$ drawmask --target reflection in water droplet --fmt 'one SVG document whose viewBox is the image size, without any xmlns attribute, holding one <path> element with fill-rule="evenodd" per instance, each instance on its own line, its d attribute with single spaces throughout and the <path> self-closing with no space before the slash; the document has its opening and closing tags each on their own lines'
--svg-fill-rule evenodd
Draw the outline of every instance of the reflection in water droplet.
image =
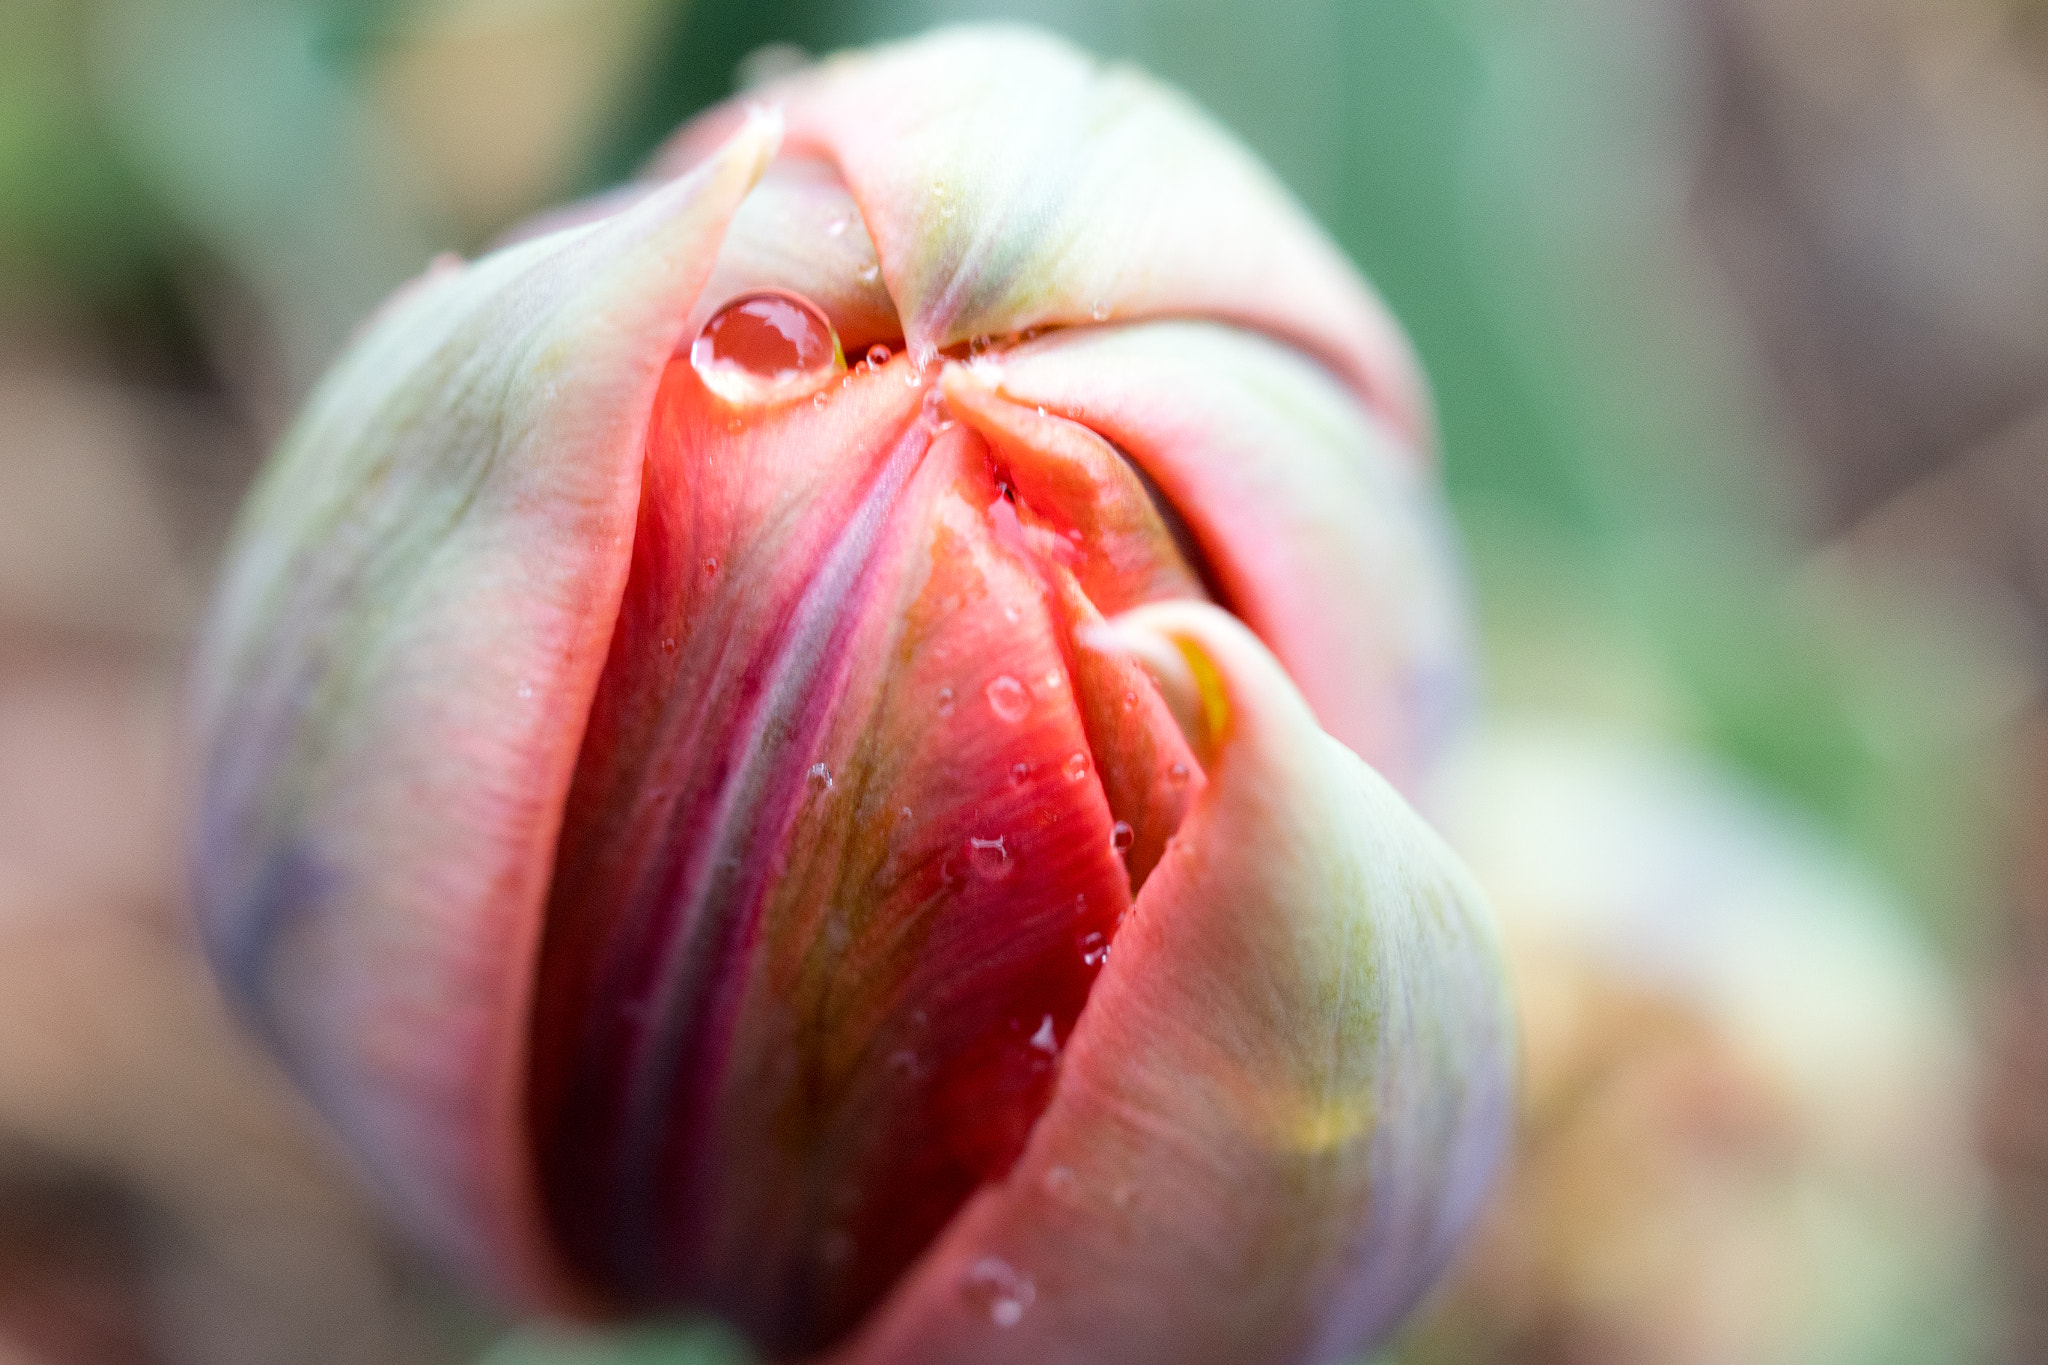
<svg viewBox="0 0 2048 1365">
<path fill-rule="evenodd" d="M 1035 1286 L 1030 1279 L 998 1257 L 986 1256 L 978 1259 L 969 1267 L 961 1283 L 961 1292 L 969 1302 L 986 1311 L 991 1322 L 999 1328 L 1014 1327 L 1035 1300 Z"/>
<path fill-rule="evenodd" d="M 1190 771 L 1187 765 L 1181 762 L 1175 762 L 1170 767 L 1168 771 L 1169 780 L 1174 787 L 1184 786 L 1190 775 Z"/>
<path fill-rule="evenodd" d="M 875 368 L 879 368 L 887 364 L 893 353 L 888 345 L 879 342 L 872 345 L 865 354 L 866 361 Z"/>
<path fill-rule="evenodd" d="M 1056 1055 L 1059 1047 L 1052 1014 L 1045 1014 L 1037 1029 L 1029 1040 L 1030 1045 L 1035 1049 L 1048 1055 Z"/>
<path fill-rule="evenodd" d="M 1078 1178 L 1072 1169 L 1064 1165 L 1054 1165 L 1047 1170 L 1043 1178 L 1044 1187 L 1048 1193 L 1059 1199 L 1070 1201 L 1077 1199 L 1079 1194 Z"/>
<path fill-rule="evenodd" d="M 999 880 L 1006 877 L 1014 870 L 1015 862 L 1005 845 L 1007 836 L 999 836 L 993 839 L 970 837 L 968 841 L 970 864 L 978 875 L 987 880 Z"/>
<path fill-rule="evenodd" d="M 949 686 L 944 686 L 939 689 L 937 696 L 937 712 L 942 718 L 950 716 L 955 708 L 955 695 L 953 689 Z"/>
<path fill-rule="evenodd" d="M 990 707 L 999 718 L 1010 723 L 1021 721 L 1030 709 L 1030 699 L 1027 690 L 1015 678 L 1002 674 L 990 682 L 985 689 L 985 694 Z"/>
<path fill-rule="evenodd" d="M 780 290 L 750 293 L 733 300 L 711 317 L 692 344 L 689 363 L 708 389 L 731 405 L 764 405 L 803 395 L 840 372 L 844 365 L 838 339 L 822 311 L 800 295 Z"/>
<path fill-rule="evenodd" d="M 1090 967 L 1100 967 L 1107 961 L 1111 950 L 1111 943 L 1101 931 L 1091 931 L 1081 936 L 1077 942 L 1083 962 Z"/>
<path fill-rule="evenodd" d="M 1070 782 L 1082 781 L 1088 775 L 1089 763 L 1086 754 L 1077 751 L 1069 756 L 1063 764 L 1063 773 Z"/>
<path fill-rule="evenodd" d="M 1134 830 L 1130 824 L 1119 819 L 1113 824 L 1111 843 L 1112 848 L 1120 854 L 1128 850 L 1134 842 Z"/>
</svg>

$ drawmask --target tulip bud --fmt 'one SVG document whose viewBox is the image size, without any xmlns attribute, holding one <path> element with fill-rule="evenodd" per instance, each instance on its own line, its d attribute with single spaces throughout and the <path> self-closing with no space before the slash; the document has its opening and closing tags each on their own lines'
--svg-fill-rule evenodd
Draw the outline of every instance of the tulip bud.
<svg viewBox="0 0 2048 1365">
<path fill-rule="evenodd" d="M 1172 93 L 1029 32 L 967 30 L 831 61 L 686 128 L 646 183 L 560 215 L 476 263 L 437 269 L 386 306 L 316 394 L 247 507 L 202 654 L 195 696 L 204 763 L 197 878 L 210 944 L 228 985 L 421 1237 L 515 1300 L 582 1312 L 707 1310 L 777 1353 L 856 1360 L 1333 1360 L 1384 1334 L 1450 1255 L 1505 1140 L 1509 1027 L 1489 917 L 1457 863 L 1393 789 L 1424 778 L 1462 695 L 1464 637 L 1413 366 L 1382 309 L 1261 168 Z"/>
</svg>

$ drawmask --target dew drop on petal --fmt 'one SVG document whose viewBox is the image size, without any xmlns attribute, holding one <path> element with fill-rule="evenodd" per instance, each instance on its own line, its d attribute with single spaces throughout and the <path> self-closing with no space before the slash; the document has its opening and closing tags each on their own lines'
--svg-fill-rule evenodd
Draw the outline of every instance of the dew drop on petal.
<svg viewBox="0 0 2048 1365">
<path fill-rule="evenodd" d="M 1078 946 L 1083 963 L 1090 967 L 1100 967 L 1107 961 L 1111 950 L 1111 944 L 1106 935 L 1099 931 L 1091 931 L 1079 937 Z"/>
<path fill-rule="evenodd" d="M 719 566 L 719 561 L 714 557 L 707 557 L 703 562 L 703 570 L 707 576 L 715 575 Z"/>
<path fill-rule="evenodd" d="M 1023 786 L 1029 778 L 1033 766 L 1027 762 L 1020 761 L 1012 765 L 1010 772 L 1011 783 L 1015 786 Z"/>
<path fill-rule="evenodd" d="M 1112 827 L 1111 847 L 1120 854 L 1126 852 L 1133 844 L 1135 835 L 1133 827 L 1125 821 L 1117 820 Z"/>
<path fill-rule="evenodd" d="M 661 653 L 672 655 L 678 651 L 678 641 L 674 636 L 662 638 L 659 646 Z"/>
<path fill-rule="evenodd" d="M 1127 714 L 1134 711 L 1137 703 L 1137 697 L 1135 691 L 1127 691 L 1123 694 L 1122 707 Z"/>
<path fill-rule="evenodd" d="M 888 345 L 879 342 L 872 345 L 865 354 L 865 359 L 872 367 L 879 368 L 887 364 L 893 353 Z"/>
<path fill-rule="evenodd" d="M 955 697 L 954 690 L 949 686 L 943 686 L 938 690 L 936 707 L 938 715 L 943 718 L 951 716 L 955 708 Z"/>
<path fill-rule="evenodd" d="M 864 283 L 873 283 L 879 278 L 879 263 L 872 263 L 858 271 L 859 279 Z"/>
<path fill-rule="evenodd" d="M 990 682 L 984 691 L 991 710 L 1002 720 L 1012 723 L 1020 722 L 1029 711 L 1031 705 L 1028 691 L 1014 678 L 1007 675 L 1001 675 Z"/>
<path fill-rule="evenodd" d="M 534 694 L 534 688 L 529 682 L 520 682 L 516 687 L 517 695 L 522 699 L 531 699 Z"/>
<path fill-rule="evenodd" d="M 834 218 L 827 224 L 826 231 L 828 236 L 835 238 L 842 236 L 850 225 L 850 215 L 843 214 Z"/>
<path fill-rule="evenodd" d="M 690 364 L 708 389 L 730 404 L 762 405 L 804 394 L 840 371 L 844 364 L 836 334 L 820 308 L 801 296 L 787 291 L 771 290 L 745 294 L 725 305 L 707 321 L 690 348 Z"/>
<path fill-rule="evenodd" d="M 1001 1329 L 1015 1326 L 1035 1300 L 1035 1286 L 1029 1278 L 998 1257 L 985 1256 L 976 1260 L 968 1269 L 961 1283 L 961 1292 L 968 1302 L 985 1311 L 993 1324 Z"/>
<path fill-rule="evenodd" d="M 813 396 L 813 404 L 814 408 L 821 410 L 827 406 L 829 399 L 827 391 L 821 390 Z"/>
<path fill-rule="evenodd" d="M 1043 1177 L 1043 1185 L 1048 1194 L 1065 1201 L 1072 1201 L 1078 1198 L 1079 1190 L 1078 1178 L 1070 1167 L 1063 1165 L 1055 1165 L 1047 1169 Z"/>
<path fill-rule="evenodd" d="M 1064 679 L 1061 671 L 1056 668 L 1047 672 L 1044 677 L 1044 685 L 1049 690 L 1057 690 L 1063 685 Z"/>
<path fill-rule="evenodd" d="M 1052 1014 L 1045 1014 L 1040 1024 L 1029 1040 L 1030 1046 L 1037 1050 L 1050 1056 L 1057 1054 L 1059 1047 Z"/>
<path fill-rule="evenodd" d="M 990 839 L 970 837 L 968 841 L 969 861 L 975 872 L 985 880 L 999 880 L 1008 876 L 1015 869 L 1015 860 L 1006 847 L 1006 835 Z"/>
<path fill-rule="evenodd" d="M 1187 763 L 1175 762 L 1169 767 L 1168 774 L 1170 783 L 1176 787 L 1184 786 L 1188 780 L 1190 773 Z"/>
<path fill-rule="evenodd" d="M 827 763 L 819 762 L 810 768 L 807 775 L 807 780 L 814 791 L 825 792 L 833 789 L 835 781 Z"/>
<path fill-rule="evenodd" d="M 1067 780 L 1071 782 L 1078 782 L 1085 779 L 1089 770 L 1089 761 L 1084 753 L 1077 751 L 1069 756 L 1063 763 L 1062 770 Z"/>
<path fill-rule="evenodd" d="M 1111 314 L 1111 309 L 1108 302 L 1097 300 L 1091 308 L 1091 316 L 1094 321 L 1099 322 L 1107 321 Z"/>
</svg>

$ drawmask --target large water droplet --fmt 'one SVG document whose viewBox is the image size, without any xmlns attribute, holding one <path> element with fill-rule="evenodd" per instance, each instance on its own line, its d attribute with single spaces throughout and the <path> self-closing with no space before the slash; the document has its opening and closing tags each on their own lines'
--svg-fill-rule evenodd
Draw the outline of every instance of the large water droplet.
<svg viewBox="0 0 2048 1365">
<path fill-rule="evenodd" d="M 1016 678 L 1002 674 L 986 685 L 985 694 L 991 710 L 1004 721 L 1014 723 L 1022 720 L 1030 709 L 1030 698 L 1027 690 Z"/>
<path fill-rule="evenodd" d="M 1035 1300 L 1035 1287 L 1032 1280 L 998 1257 L 985 1256 L 976 1260 L 968 1269 L 961 1283 L 961 1292 L 968 1301 L 986 1311 L 991 1322 L 999 1328 L 1014 1327 Z"/>
<path fill-rule="evenodd" d="M 764 405 L 802 396 L 838 374 L 845 367 L 839 341 L 824 313 L 804 297 L 787 291 L 773 290 L 746 294 L 725 305 L 704 326 L 691 346 L 690 363 L 709 390 L 732 405 Z"/>
<path fill-rule="evenodd" d="M 1000 880 L 1014 871 L 1015 861 L 1005 845 L 1007 836 L 999 836 L 992 839 L 969 837 L 969 862 L 978 875 L 987 880 Z"/>
</svg>

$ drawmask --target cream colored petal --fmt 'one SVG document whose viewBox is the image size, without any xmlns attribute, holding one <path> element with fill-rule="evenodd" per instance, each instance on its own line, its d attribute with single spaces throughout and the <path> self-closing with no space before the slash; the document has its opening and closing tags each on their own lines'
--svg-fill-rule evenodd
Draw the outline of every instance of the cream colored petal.
<svg viewBox="0 0 2048 1365">
<path fill-rule="evenodd" d="M 515 245 L 468 266 L 443 266 L 390 302 L 321 387 L 245 511 L 194 681 L 202 792 L 196 863 L 199 903 L 215 958 L 240 1002 L 360 1153 L 414 1229 L 477 1274 L 529 1295 L 549 1285 L 519 1115 L 532 964 L 556 827 L 627 570 L 651 399 L 730 216 L 778 145 L 774 119 L 750 119 L 701 170 L 607 219 Z"/>
<path fill-rule="evenodd" d="M 745 97 L 786 109 L 792 149 L 832 159 L 862 211 L 914 353 L 1035 327 L 1165 317 L 1209 317 L 1280 336 L 1321 359 L 1421 450 L 1429 444 L 1431 423 L 1424 386 L 1405 341 L 1384 308 L 1347 261 L 1269 171 L 1182 94 L 1125 65 L 1101 62 L 1041 31 L 1015 26 L 971 26 L 835 57 Z M 656 165 L 669 170 L 692 163 L 744 115 L 735 102 L 687 127 Z"/>
</svg>

